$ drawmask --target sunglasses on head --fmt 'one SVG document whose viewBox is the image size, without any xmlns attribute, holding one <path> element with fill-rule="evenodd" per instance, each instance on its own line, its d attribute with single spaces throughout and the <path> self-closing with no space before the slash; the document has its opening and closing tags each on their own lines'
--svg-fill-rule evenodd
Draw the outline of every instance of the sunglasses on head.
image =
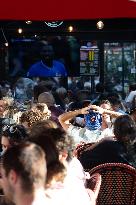
<svg viewBox="0 0 136 205">
<path fill-rule="evenodd" d="M 15 133 L 17 131 L 17 127 L 16 126 L 12 126 L 6 125 L 4 126 L 3 126 L 2 130 L 3 132 L 8 131 L 11 133 Z"/>
</svg>

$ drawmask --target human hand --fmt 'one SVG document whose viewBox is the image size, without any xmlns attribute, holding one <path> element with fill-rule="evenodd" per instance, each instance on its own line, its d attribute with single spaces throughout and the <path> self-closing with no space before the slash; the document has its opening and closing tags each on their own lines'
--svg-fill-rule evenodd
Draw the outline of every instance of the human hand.
<svg viewBox="0 0 136 205">
<path fill-rule="evenodd" d="M 101 175 L 98 173 L 93 174 L 92 177 L 91 175 L 89 180 L 88 184 L 89 182 L 89 187 L 86 189 L 90 198 L 91 202 L 91 204 L 95 205 L 96 203 L 97 198 L 99 193 L 100 188 L 102 179 L 101 180 Z"/>
<path fill-rule="evenodd" d="M 95 105 L 91 105 L 91 109 L 93 109 L 93 111 L 98 112 L 101 114 L 103 114 L 105 110 L 101 107 Z"/>
<path fill-rule="evenodd" d="M 81 114 L 88 114 L 90 109 L 92 109 L 92 105 L 88 105 L 90 106 L 85 107 L 80 110 L 81 112 Z"/>
</svg>

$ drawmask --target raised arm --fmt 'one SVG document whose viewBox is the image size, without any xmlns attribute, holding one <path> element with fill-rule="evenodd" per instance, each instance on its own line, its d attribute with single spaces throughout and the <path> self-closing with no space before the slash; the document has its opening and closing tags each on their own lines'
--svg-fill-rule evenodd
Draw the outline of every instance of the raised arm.
<svg viewBox="0 0 136 205">
<path fill-rule="evenodd" d="M 118 112 L 117 112 L 101 108 L 101 107 L 94 105 L 89 105 L 89 106 L 84 108 L 73 111 L 71 111 L 64 113 L 63 114 L 59 116 L 59 121 L 64 130 L 67 131 L 68 127 L 69 129 L 70 123 L 69 121 L 77 116 L 77 115 L 82 114 L 88 114 L 90 109 L 95 110 L 93 111 L 98 112 L 102 114 L 107 114 L 111 115 L 115 117 L 117 117 L 123 114 Z"/>
<path fill-rule="evenodd" d="M 89 113 L 90 108 L 91 110 L 91 104 L 90 106 L 80 109 L 74 111 L 70 111 L 62 114 L 62 115 L 59 116 L 59 121 L 64 130 L 67 131 L 68 127 L 69 129 L 70 123 L 69 121 L 74 118 L 78 115 L 81 114 L 85 114 Z"/>
<path fill-rule="evenodd" d="M 92 109 L 102 114 L 108 114 L 114 117 L 118 117 L 118 116 L 122 115 L 122 113 L 110 110 L 104 109 L 100 107 L 95 105 L 91 105 L 91 109 Z"/>
</svg>

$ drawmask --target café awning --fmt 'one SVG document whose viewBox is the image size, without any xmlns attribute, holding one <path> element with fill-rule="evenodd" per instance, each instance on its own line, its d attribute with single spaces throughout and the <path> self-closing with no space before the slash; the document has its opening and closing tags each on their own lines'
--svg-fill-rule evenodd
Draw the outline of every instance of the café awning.
<svg viewBox="0 0 136 205">
<path fill-rule="evenodd" d="M 66 0 L 56 0 L 50 1 L 52 0 L 19 0 L 21 1 L 15 0 L 10 0 L 12 1 L 3 0 L 5 1 L 1 1 L 0 12 L 0 20 L 46 20 L 50 21 L 57 20 L 72 20 L 89 19 L 116 18 L 136 18 L 136 4 L 135 0 Z"/>
</svg>

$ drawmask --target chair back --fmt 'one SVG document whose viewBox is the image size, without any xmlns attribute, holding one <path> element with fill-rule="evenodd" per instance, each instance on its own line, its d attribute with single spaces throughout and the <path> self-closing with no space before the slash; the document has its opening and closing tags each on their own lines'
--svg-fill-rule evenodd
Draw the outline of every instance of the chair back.
<svg viewBox="0 0 136 205">
<path fill-rule="evenodd" d="M 132 205 L 136 204 L 136 169 L 131 166 L 121 163 L 104 163 L 106 164 L 97 165 L 99 166 L 95 167 L 89 171 L 90 175 L 90 176 L 96 173 L 99 173 L 101 176 L 102 180 L 100 190 L 97 199 L 97 205 Z M 91 182 L 89 185 L 89 180 L 87 186 L 87 187 L 91 189 Z"/>
</svg>

